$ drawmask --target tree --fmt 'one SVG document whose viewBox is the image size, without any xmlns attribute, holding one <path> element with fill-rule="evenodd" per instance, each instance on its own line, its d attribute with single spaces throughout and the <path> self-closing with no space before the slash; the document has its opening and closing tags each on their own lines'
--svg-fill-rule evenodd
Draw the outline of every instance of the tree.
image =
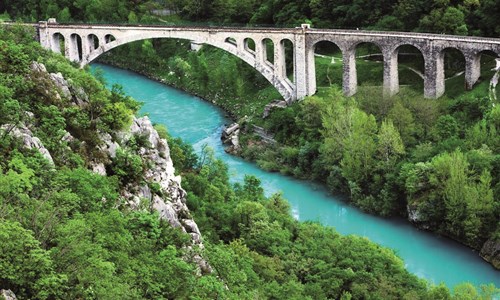
<svg viewBox="0 0 500 300">
<path fill-rule="evenodd" d="M 130 11 L 129 15 L 128 16 L 128 23 L 135 24 L 139 23 L 138 22 L 138 18 L 134 11 Z"/>
<path fill-rule="evenodd" d="M 396 159 L 400 155 L 405 154 L 404 146 L 399 133 L 394 126 L 391 120 L 384 120 L 381 125 L 378 135 L 378 150 L 382 158 L 387 162 L 392 159 Z"/>
<path fill-rule="evenodd" d="M 343 143 L 344 147 L 342 161 L 341 159 L 342 175 L 349 181 L 355 183 L 359 186 L 366 184 L 371 175 L 374 165 L 374 156 L 377 146 L 375 140 L 377 127 L 375 119 L 373 115 L 368 115 L 356 108 L 351 116 L 351 131 L 349 135 L 343 139 Z"/>
<path fill-rule="evenodd" d="M 419 29 L 423 31 L 452 34 L 465 35 L 468 33 L 467 25 L 465 23 L 465 16 L 463 12 L 459 9 L 452 6 L 444 6 L 432 10 L 429 15 L 426 15 L 420 19 L 419 25 Z"/>
<path fill-rule="evenodd" d="M 393 106 L 389 112 L 387 117 L 392 120 L 395 127 L 400 134 L 402 140 L 405 145 L 413 145 L 415 141 L 415 137 L 414 136 L 417 131 L 415 122 L 414 117 L 411 111 L 402 104 L 401 101 L 397 101 Z"/>
<path fill-rule="evenodd" d="M 55 272 L 53 263 L 48 252 L 40 248 L 40 244 L 33 236 L 30 230 L 23 229 L 19 223 L 4 220 L 0 220 L 0 285 L 5 289 L 10 289 L 19 297 L 45 299 L 55 297 L 61 297 L 63 289 L 66 283 L 66 277 Z"/>
<path fill-rule="evenodd" d="M 110 260 L 110 251 L 104 247 L 94 235 L 92 225 L 83 215 L 70 220 L 58 228 L 56 242 L 56 246 L 53 250 L 53 257 L 58 270 L 62 273 L 66 274 L 68 278 L 68 285 L 72 287 L 66 295 L 66 298 L 89 298 L 112 299 L 117 296 L 121 298 L 131 293 L 130 287 L 117 276 L 117 265 Z"/>
<path fill-rule="evenodd" d="M 57 15 L 57 21 L 62 23 L 71 21 L 71 15 L 70 11 L 68 7 L 64 7 L 64 9 L 60 10 Z"/>
<path fill-rule="evenodd" d="M 446 160 L 446 164 L 445 168 L 449 168 L 449 177 L 445 184 L 445 203 L 447 211 L 446 219 L 448 224 L 447 229 L 456 236 L 460 236 L 463 232 L 463 223 L 466 216 L 466 210 L 465 199 L 470 196 L 470 190 L 468 187 L 468 178 L 467 176 L 468 164 L 463 154 L 459 151 L 455 151 Z"/>
</svg>

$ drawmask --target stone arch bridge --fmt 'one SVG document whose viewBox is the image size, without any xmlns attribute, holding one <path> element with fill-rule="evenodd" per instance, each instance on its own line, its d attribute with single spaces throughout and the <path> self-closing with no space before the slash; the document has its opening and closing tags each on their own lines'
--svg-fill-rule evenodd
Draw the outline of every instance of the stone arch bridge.
<svg viewBox="0 0 500 300">
<path fill-rule="evenodd" d="M 439 98 L 444 92 L 444 51 L 449 48 L 458 49 L 465 57 L 465 83 L 467 89 L 471 89 L 480 76 L 480 61 L 482 52 L 487 51 L 492 52 L 498 57 L 500 53 L 500 39 L 418 33 L 382 32 L 355 30 L 338 30 L 312 29 L 305 25 L 295 28 L 252 28 L 162 26 L 140 25 L 58 24 L 53 19 L 48 22 L 42 21 L 36 25 L 41 45 L 56 52 L 62 52 L 70 60 L 78 62 L 83 66 L 91 62 L 104 53 L 118 46 L 135 41 L 154 38 L 172 38 L 189 40 L 194 44 L 207 44 L 224 50 L 238 57 L 256 69 L 277 89 L 288 103 L 316 93 L 316 80 L 314 50 L 317 43 L 324 41 L 332 42 L 340 48 L 343 58 L 343 92 L 349 96 L 355 94 L 357 89 L 357 80 L 355 56 L 357 46 L 362 43 L 372 43 L 379 47 L 383 56 L 383 86 L 385 95 L 393 95 L 399 92 L 398 63 L 398 52 L 401 46 L 409 45 L 418 49 L 422 54 L 424 61 L 424 96 L 428 98 Z M 293 71 L 287 74 L 286 66 L 285 43 L 291 43 L 293 47 Z M 273 53 L 267 53 L 268 43 L 273 45 Z M 59 46 L 64 38 L 64 50 Z"/>
</svg>

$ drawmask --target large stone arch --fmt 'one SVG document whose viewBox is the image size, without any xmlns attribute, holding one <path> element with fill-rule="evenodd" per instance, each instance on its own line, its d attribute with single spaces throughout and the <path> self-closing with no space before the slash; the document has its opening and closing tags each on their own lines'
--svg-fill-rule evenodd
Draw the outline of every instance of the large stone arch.
<svg viewBox="0 0 500 300">
<path fill-rule="evenodd" d="M 273 67 L 268 64 L 261 63 L 256 59 L 256 55 L 245 46 L 245 38 L 242 39 L 229 36 L 223 38 L 199 39 L 194 37 L 178 35 L 172 36 L 167 36 L 160 34 L 135 34 L 129 35 L 118 36 L 114 35 L 116 39 L 107 43 L 102 44 L 96 49 L 84 56 L 80 63 L 82 67 L 90 63 L 103 54 L 119 46 L 132 42 L 155 38 L 163 38 L 186 39 L 198 44 L 205 44 L 210 45 L 230 53 L 241 59 L 262 74 L 277 90 L 283 97 L 288 102 L 295 100 L 294 89 L 293 85 L 285 78 L 281 78 L 276 73 Z M 237 46 L 230 42 L 228 42 L 228 39 L 235 39 Z M 248 37 L 254 39 L 255 43 L 261 43 L 260 38 L 257 42 L 254 37 Z"/>
<path fill-rule="evenodd" d="M 353 81 L 355 85 L 353 86 L 354 91 L 349 91 L 352 93 L 357 93 L 358 89 L 362 80 L 361 80 L 357 70 L 361 63 L 360 58 L 362 61 L 363 57 L 358 56 L 358 52 L 361 46 L 367 47 L 373 47 L 377 48 L 379 52 L 382 57 L 383 62 L 383 49 L 384 45 L 377 40 L 370 41 L 366 41 L 360 40 L 362 41 L 357 41 L 349 45 L 348 51 L 351 52 L 354 58 L 354 68 L 351 72 L 351 76 Z M 381 75 L 380 73 L 380 80 L 383 80 L 383 70 Z"/>
</svg>

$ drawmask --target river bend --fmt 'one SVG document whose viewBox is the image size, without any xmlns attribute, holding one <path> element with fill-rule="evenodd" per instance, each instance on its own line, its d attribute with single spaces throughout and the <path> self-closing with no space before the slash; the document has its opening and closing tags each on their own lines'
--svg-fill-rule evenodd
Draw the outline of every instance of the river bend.
<svg viewBox="0 0 500 300">
<path fill-rule="evenodd" d="M 104 77 L 109 86 L 116 83 L 122 85 L 127 94 L 144 103 L 140 113 L 149 115 L 152 122 L 164 124 L 173 136 L 180 137 L 194 146 L 198 152 L 205 143 L 215 150 L 216 156 L 227 163 L 232 181 L 242 181 L 245 174 L 255 175 L 260 179 L 267 195 L 281 191 L 286 199 L 290 202 L 293 216 L 299 220 L 314 220 L 333 227 L 342 234 L 354 234 L 367 237 L 375 242 L 395 250 L 404 261 L 406 267 L 409 271 L 434 283 L 444 282 L 450 288 L 461 282 L 470 282 L 476 285 L 494 282 L 500 288 L 500 272 L 481 259 L 477 253 L 458 243 L 431 233 L 418 230 L 403 219 L 386 219 L 366 214 L 331 195 L 319 185 L 260 170 L 253 164 L 225 153 L 220 141 L 220 135 L 223 125 L 229 122 L 222 111 L 207 102 L 178 90 L 148 79 L 135 73 L 99 64 L 93 64 L 92 68 L 99 67 L 104 71 Z"/>
</svg>

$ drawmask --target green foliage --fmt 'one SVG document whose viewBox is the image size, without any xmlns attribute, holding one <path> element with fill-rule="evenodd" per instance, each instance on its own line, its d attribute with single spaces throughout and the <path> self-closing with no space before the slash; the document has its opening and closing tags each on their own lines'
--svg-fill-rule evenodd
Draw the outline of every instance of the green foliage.
<svg viewBox="0 0 500 300">
<path fill-rule="evenodd" d="M 447 6 L 449 7 L 441 7 L 433 9 L 429 14 L 422 17 L 420 21 L 420 30 L 430 32 L 436 32 L 441 33 L 463 35 L 467 35 L 468 31 L 467 26 L 465 23 L 465 15 L 459 8 L 453 7 Z"/>
<path fill-rule="evenodd" d="M 62 296 L 64 287 L 66 283 L 66 276 L 57 273 L 54 268 L 53 262 L 48 252 L 40 247 L 40 243 L 34 238 L 32 232 L 23 228 L 19 223 L 0 219 L 0 284 L 6 289 L 10 289 L 16 291 L 17 297 L 45 299 L 57 297 L 58 298 Z"/>
<path fill-rule="evenodd" d="M 397 255 L 360 237 L 341 235 L 316 223 L 299 223 L 290 216 L 288 203 L 278 194 L 266 199 L 258 179 L 248 175 L 242 184 L 230 185 L 227 167 L 206 148 L 199 160 L 190 146 L 165 134 L 176 169 L 183 174 L 189 205 L 205 237 L 207 247 L 202 253 L 214 269 L 214 274 L 199 276 L 189 253 L 190 237 L 146 210 L 131 212 L 121 208 L 120 186 L 141 180 L 146 163 L 134 152 L 149 145 L 143 136 L 134 136 L 110 164 L 99 150 L 100 136 L 128 126 L 139 105 L 115 86 L 109 91 L 87 72 L 78 71 L 58 55 L 47 53 L 32 41 L 33 32 L 21 27 L 0 28 L 0 125 L 7 125 L 0 136 L 0 287 L 13 289 L 19 298 L 57 299 L 176 298 L 215 299 L 350 299 L 369 298 L 392 299 L 472 299 L 497 294 L 495 287 L 487 286 L 478 291 L 468 283 L 455 287 L 452 297 L 446 286 L 429 286 L 406 271 Z M 262 165 L 287 174 L 326 181 L 336 190 L 349 191 L 355 204 L 368 211 L 386 215 L 403 213 L 407 205 L 417 208 L 423 222 L 476 248 L 498 231 L 498 162 L 500 110 L 483 97 L 461 97 L 444 105 L 405 93 L 383 101 L 373 101 L 374 91 L 357 100 L 344 98 L 336 87 L 284 110 L 275 110 L 263 124 L 280 144 L 267 148 L 261 144 L 250 154 Z M 318 0 L 300 3 L 291 1 L 128 1 L 5 1 L 0 6 L 15 18 L 35 21 L 56 15 L 59 21 L 155 22 L 150 12 L 167 4 L 187 18 L 223 22 L 298 24 L 311 21 L 317 27 L 361 27 L 375 24 L 375 28 L 431 31 L 498 35 L 497 12 L 494 1 L 369 2 L 348 3 Z M 188 54 L 186 41 L 145 40 L 122 47 L 107 60 L 141 71 L 147 70 L 170 84 L 204 96 L 239 116 L 254 118 L 277 92 L 266 87 L 265 79 L 236 58 L 209 47 Z M 34 150 L 22 149 L 9 132 L 16 125 L 28 122 L 54 156 L 55 165 L 50 165 Z M 71 104 L 72 100 L 54 96 L 57 89 L 48 79 L 28 68 L 34 59 L 44 63 L 50 72 L 61 72 L 68 81 L 80 105 Z M 99 176 L 84 168 L 91 160 L 107 163 L 114 176 Z M 325 76 L 341 74 L 328 64 Z M 373 74 L 367 74 L 361 81 L 373 82 Z M 68 132 L 74 140 L 60 141 Z M 152 191 L 159 194 L 159 188 L 152 183 Z"/>
<path fill-rule="evenodd" d="M 174 138 L 169 135 L 161 138 L 167 138 L 170 151 L 170 156 L 176 169 L 176 172 L 181 173 L 187 171 L 193 170 L 196 166 L 198 162 L 198 158 L 194 151 L 193 147 L 179 138 Z M 155 128 L 159 128 L 156 125 Z"/>
<path fill-rule="evenodd" d="M 118 176 L 123 183 L 135 182 L 140 179 L 144 169 L 143 166 L 143 162 L 140 156 L 133 153 L 127 150 L 120 148 L 117 150 L 115 159 L 113 161 L 112 169 L 114 174 Z"/>
<path fill-rule="evenodd" d="M 489 168 L 493 191 L 500 189 L 497 172 L 493 168 L 492 157 L 478 152 L 485 145 L 495 154 L 499 146 L 496 127 L 487 119 L 492 108 L 490 100 L 479 93 L 438 101 L 425 99 L 418 93 L 405 88 L 395 97 L 383 97 L 379 89 L 364 86 L 354 100 L 343 97 L 338 87 L 321 88 L 317 95 L 285 109 L 274 109 L 265 121 L 260 120 L 260 113 L 270 97 L 262 91 L 266 83 L 261 76 L 227 53 L 207 46 L 196 52 L 187 52 L 189 43 L 181 40 L 153 40 L 139 42 L 123 47 L 104 60 L 147 73 L 170 84 L 201 96 L 223 108 L 237 118 L 247 116 L 242 138 L 244 157 L 255 161 L 262 169 L 324 182 L 335 192 L 349 193 L 354 204 L 367 211 L 383 215 L 405 215 L 408 203 L 424 210 L 443 194 L 433 190 L 438 187 L 433 185 L 428 194 L 418 194 L 425 198 L 430 195 L 429 202 L 412 200 L 402 177 L 403 167 L 406 163 L 426 163 L 442 153 L 452 153 L 459 148 L 474 160 L 474 176 L 479 177 L 485 167 Z M 310 22 L 316 27 L 359 27 L 368 26 L 373 29 L 421 30 L 454 34 L 481 33 L 479 22 L 473 20 L 476 10 L 490 16 L 498 13 L 482 11 L 482 6 L 491 4 L 473 1 L 451 2 L 447 1 L 413 2 L 409 1 L 348 3 L 327 1 L 316 1 L 293 3 L 289 1 L 225 2 L 179 0 L 166 3 L 184 18 L 198 21 L 235 22 L 294 24 Z M 320 85 L 330 86 L 341 79 L 341 64 L 335 64 L 330 57 L 316 59 Z M 374 62 L 359 62 L 359 83 L 380 85 L 382 65 Z M 193 170 L 194 160 L 183 157 L 181 153 L 190 153 L 173 146 L 171 151 L 179 162 L 175 162 L 177 170 Z M 269 146 L 251 133 L 253 124 L 264 127 L 278 143 Z M 424 83 L 416 75 L 405 69 L 400 71 L 402 83 L 420 87 Z M 473 242 L 468 238 L 468 244 L 477 247 L 493 232 L 477 224 L 469 228 L 480 228 L 482 237 Z M 190 196 L 189 204 L 199 209 L 202 199 Z M 208 193 L 215 199 L 224 198 L 223 193 L 214 189 Z M 412 62 L 410 66 L 422 71 L 423 63 Z M 435 216 L 444 216 L 444 206 L 439 206 Z M 454 86 L 450 90 L 449 96 L 461 95 Z M 440 231 L 447 233 L 451 228 L 435 224 Z M 333 49 L 325 48 L 328 55 L 339 56 Z"/>
<path fill-rule="evenodd" d="M 191 174 L 184 177 L 184 186 L 192 196 L 207 200 L 198 202 L 195 207 L 190 206 L 201 229 L 212 242 L 207 248 L 207 254 L 217 276 L 229 287 L 228 294 L 238 298 L 276 298 L 321 299 L 347 297 L 351 294 L 354 299 L 375 296 L 386 299 L 397 299 L 406 297 L 427 298 L 429 293 L 436 293 L 434 289 L 427 290 L 426 285 L 415 277 L 407 273 L 402 262 L 392 251 L 375 245 L 364 238 L 352 236 L 342 237 L 331 228 L 324 227 L 315 223 L 299 223 L 289 215 L 289 206 L 280 195 L 274 195 L 268 199 L 263 197 L 257 179 L 246 176 L 244 185 L 236 184 L 232 193 L 228 193 L 226 197 L 215 197 L 206 191 L 221 190 L 220 182 L 202 181 L 199 177 L 206 177 L 205 172 L 202 168 L 197 175 Z M 228 172 L 223 166 L 210 160 L 203 168 L 222 168 L 215 173 Z"/>
<path fill-rule="evenodd" d="M 431 223 L 473 247 L 478 247 L 496 229 L 495 218 L 496 211 L 491 183 L 491 175 L 487 168 L 475 174 L 470 169 L 467 159 L 463 153 L 458 150 L 450 154 L 444 153 L 435 157 L 429 163 L 420 163 L 405 166 L 402 170 L 401 176 L 405 179 L 405 186 L 409 193 L 408 202 L 413 205 L 417 205 L 422 215 L 422 220 Z"/>
<path fill-rule="evenodd" d="M 16 27 L 0 28 L 0 125 L 4 126 L 0 133 L 0 278 L 2 288 L 11 289 L 19 299 L 48 299 L 185 298 L 196 293 L 200 294 L 223 290 L 210 279 L 204 279 L 213 289 L 197 283 L 195 264 L 185 258 L 189 256 L 185 250 L 191 240 L 190 236 L 160 220 L 158 215 L 149 213 L 149 207 L 144 211 L 131 213 L 123 207 L 119 192 L 127 182 L 141 181 L 144 168 L 142 158 L 134 153 L 142 147 L 150 147 L 146 138 L 138 135 L 130 139 L 129 144 L 117 150 L 117 156 L 111 163 L 101 149 L 100 135 L 109 134 L 128 125 L 139 104 L 124 94 L 119 87 L 107 90 L 87 72 L 76 69 L 60 56 L 47 52 L 31 41 L 32 32 Z M 55 164 L 50 164 L 37 150 L 24 148 L 23 142 L 10 134 L 15 126 L 26 126 L 39 138 L 52 155 Z M 71 97 L 63 96 L 45 73 L 32 71 L 29 67 L 34 59 L 44 63 L 50 72 L 61 72 L 70 85 Z M 85 166 L 101 162 L 109 166 L 108 173 L 115 172 L 117 176 L 101 176 L 89 170 Z M 186 164 L 194 165 L 192 152 L 186 155 Z"/>
</svg>

